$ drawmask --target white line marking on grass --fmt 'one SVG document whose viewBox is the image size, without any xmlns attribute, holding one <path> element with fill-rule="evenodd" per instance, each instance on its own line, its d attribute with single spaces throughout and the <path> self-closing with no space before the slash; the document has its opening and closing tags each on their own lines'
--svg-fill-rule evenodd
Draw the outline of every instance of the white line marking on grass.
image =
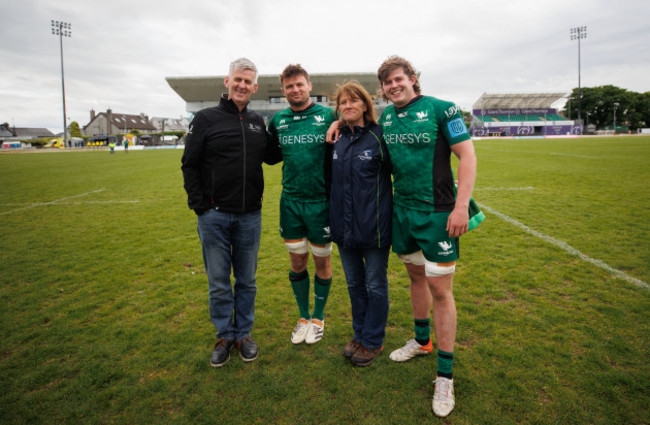
<svg viewBox="0 0 650 425">
<path fill-rule="evenodd" d="M 42 203 L 32 203 L 25 207 L 3 212 L 0 215 L 6 215 L 12 213 L 29 209 L 40 206 L 54 205 L 59 203 L 63 201 L 88 195 L 101 192 L 107 189 L 104 188 L 97 190 L 71 196 L 58 199 L 53 201 Z"/>
<path fill-rule="evenodd" d="M 141 201 L 137 200 L 109 200 L 105 201 L 80 201 L 74 202 L 56 203 L 56 205 L 79 205 L 100 204 L 109 204 L 132 203 L 138 203 Z"/>
<path fill-rule="evenodd" d="M 550 155 L 561 156 L 573 157 L 577 158 L 588 159 L 600 159 L 603 157 L 595 156 L 579 155 L 575 154 L 557 153 L 555 153 L 551 152 Z"/>
<path fill-rule="evenodd" d="M 528 186 L 530 187 L 492 187 L 478 188 L 474 188 L 474 191 L 516 191 L 529 190 L 533 190 L 536 188 Z"/>
<path fill-rule="evenodd" d="M 570 254 L 577 256 L 582 259 L 613 274 L 622 279 L 634 284 L 639 287 L 646 289 L 650 289 L 650 285 L 642 280 L 632 277 L 621 271 L 616 269 L 601 261 L 590 257 L 564 242 L 539 232 L 510 217 L 480 203 L 476 203 L 480 208 L 488 212 L 497 216 L 505 221 L 510 223 L 530 234 L 543 240 L 559 247 Z"/>
</svg>

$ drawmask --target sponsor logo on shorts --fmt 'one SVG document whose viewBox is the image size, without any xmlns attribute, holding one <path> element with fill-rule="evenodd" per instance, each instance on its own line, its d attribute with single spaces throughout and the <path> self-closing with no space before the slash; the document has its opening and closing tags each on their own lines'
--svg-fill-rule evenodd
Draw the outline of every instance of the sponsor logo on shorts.
<svg viewBox="0 0 650 425">
<path fill-rule="evenodd" d="M 448 241 L 443 241 L 445 242 L 438 242 L 438 244 L 443 251 L 439 251 L 437 255 L 441 255 L 445 256 L 450 255 L 454 252 L 451 251 L 452 247 L 452 243 Z"/>
<path fill-rule="evenodd" d="M 322 228 L 325 234 L 322 236 L 327 239 L 331 239 L 331 233 L 330 228 L 331 227 L 327 226 Z"/>
</svg>

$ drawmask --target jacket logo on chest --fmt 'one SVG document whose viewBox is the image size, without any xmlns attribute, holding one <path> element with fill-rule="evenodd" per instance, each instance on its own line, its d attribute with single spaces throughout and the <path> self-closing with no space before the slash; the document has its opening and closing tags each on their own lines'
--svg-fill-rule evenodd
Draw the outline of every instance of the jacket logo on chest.
<svg viewBox="0 0 650 425">
<path fill-rule="evenodd" d="M 262 132 L 262 126 L 258 124 L 250 123 L 248 125 L 248 130 L 253 132 L 260 133 Z"/>
<path fill-rule="evenodd" d="M 358 159 L 366 161 L 372 159 L 372 152 L 369 150 L 364 150 L 359 156 L 358 154 Z"/>
</svg>

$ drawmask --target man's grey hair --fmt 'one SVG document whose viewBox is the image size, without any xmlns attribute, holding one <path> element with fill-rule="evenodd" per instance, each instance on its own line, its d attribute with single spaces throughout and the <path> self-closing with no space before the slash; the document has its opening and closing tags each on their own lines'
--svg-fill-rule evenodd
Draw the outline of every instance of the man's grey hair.
<svg viewBox="0 0 650 425">
<path fill-rule="evenodd" d="M 229 76 L 232 77 L 234 71 L 237 70 L 246 70 L 246 69 L 254 71 L 255 73 L 254 83 L 257 84 L 258 76 L 257 68 L 253 62 L 246 58 L 240 58 L 233 61 L 230 65 Z"/>
</svg>

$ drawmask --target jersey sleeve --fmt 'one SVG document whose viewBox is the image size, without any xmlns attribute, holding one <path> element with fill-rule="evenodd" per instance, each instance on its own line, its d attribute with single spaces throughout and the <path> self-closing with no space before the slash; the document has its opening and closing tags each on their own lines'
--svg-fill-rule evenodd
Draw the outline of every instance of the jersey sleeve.
<svg viewBox="0 0 650 425">
<path fill-rule="evenodd" d="M 462 142 L 471 138 L 463 118 L 461 108 L 451 102 L 441 102 L 438 108 L 435 109 L 439 127 L 450 146 Z"/>
<path fill-rule="evenodd" d="M 335 121 L 339 120 L 338 119 L 334 110 L 330 108 L 329 107 L 328 114 L 328 127 Z"/>
<path fill-rule="evenodd" d="M 272 117 L 268 125 L 267 131 L 271 138 L 275 141 L 277 141 L 277 131 L 275 123 L 275 117 Z"/>
</svg>

